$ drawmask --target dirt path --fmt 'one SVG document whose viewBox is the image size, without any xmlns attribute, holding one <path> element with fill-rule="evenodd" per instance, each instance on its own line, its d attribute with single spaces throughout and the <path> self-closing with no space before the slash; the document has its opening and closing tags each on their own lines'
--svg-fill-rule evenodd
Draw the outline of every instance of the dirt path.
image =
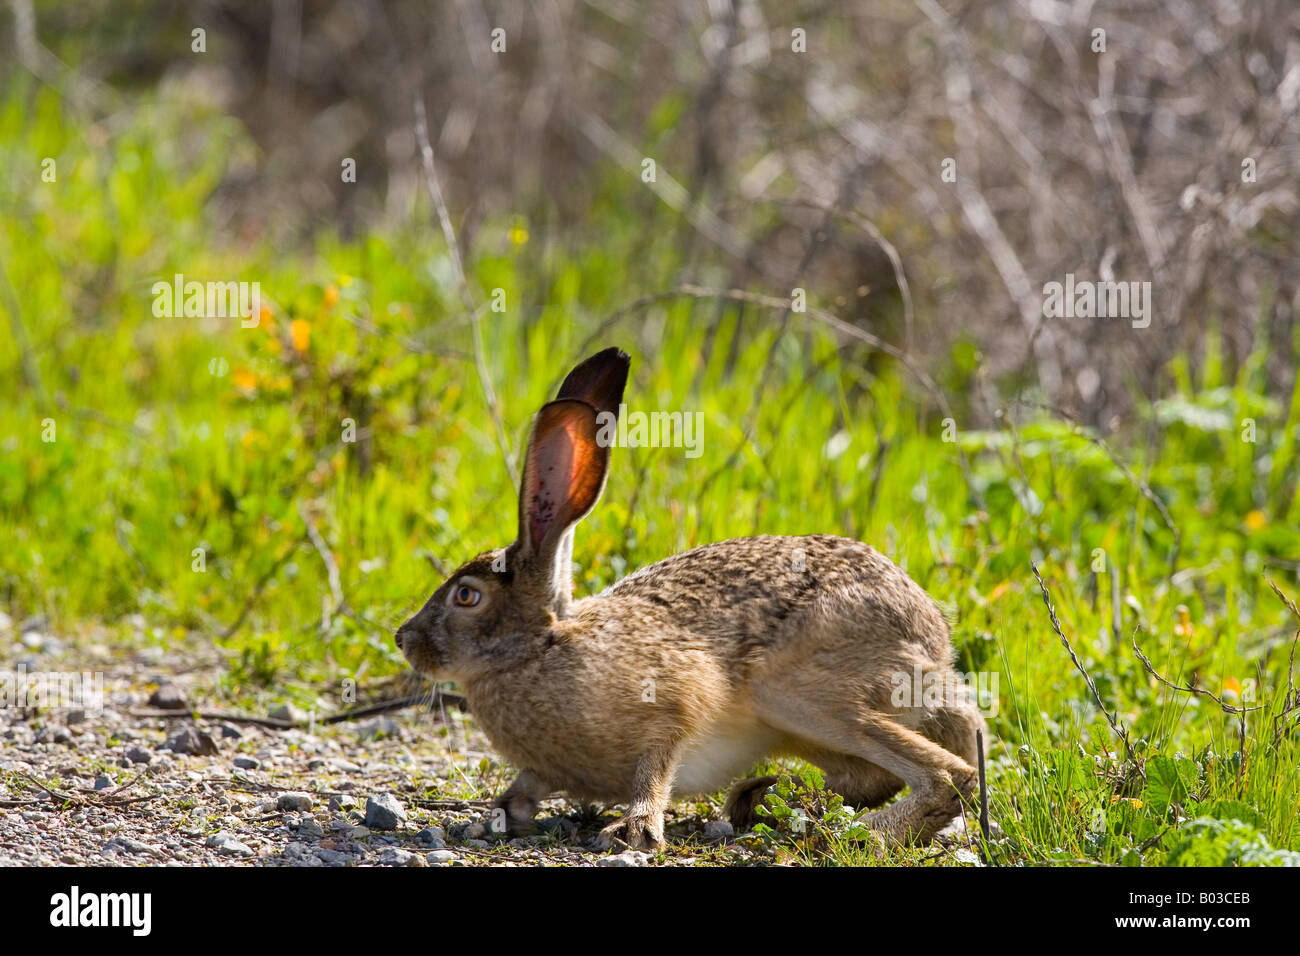
<svg viewBox="0 0 1300 956">
<path fill-rule="evenodd" d="M 11 627 L 0 644 L 12 643 L 18 674 L 92 669 L 103 674 L 103 709 L 0 705 L 0 866 L 95 865 L 257 865 L 322 866 L 373 865 L 634 865 L 761 861 L 727 840 L 704 841 L 704 818 L 669 818 L 673 846 L 664 854 L 597 854 L 589 846 L 602 821 L 597 815 L 559 799 L 544 802 L 538 836 L 511 840 L 490 833 L 486 796 L 509 779 L 469 715 L 412 709 L 359 722 L 285 730 L 190 716 L 192 710 L 220 710 L 209 702 L 219 691 L 221 662 L 195 663 L 194 652 L 146 649 L 118 655 L 102 643 L 64 642 L 34 630 L 20 635 Z M 181 717 L 139 716 L 153 704 L 182 703 Z"/>
</svg>

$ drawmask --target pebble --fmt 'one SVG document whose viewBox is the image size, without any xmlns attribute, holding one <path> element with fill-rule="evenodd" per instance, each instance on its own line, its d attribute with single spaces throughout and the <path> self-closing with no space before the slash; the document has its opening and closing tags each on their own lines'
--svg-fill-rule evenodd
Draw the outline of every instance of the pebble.
<svg viewBox="0 0 1300 956">
<path fill-rule="evenodd" d="M 357 732 L 361 740 L 373 739 L 383 736 L 398 737 L 400 730 L 399 725 L 391 718 L 384 716 L 380 716 L 363 721 L 357 725 Z"/>
<path fill-rule="evenodd" d="M 420 865 L 424 860 L 417 855 L 408 851 L 390 847 L 382 851 L 379 857 L 379 864 L 387 866 L 403 866 Z"/>
<path fill-rule="evenodd" d="M 230 833 L 222 831 L 209 837 L 206 842 L 206 846 L 213 848 L 224 855 L 247 857 L 254 855 L 254 851 L 245 844 L 237 839 Z"/>
<path fill-rule="evenodd" d="M 324 831 L 319 822 L 312 817 L 305 817 L 300 823 L 298 830 L 300 836 L 306 837 L 319 838 L 324 837 Z"/>
<path fill-rule="evenodd" d="M 192 727 L 185 727 L 168 737 L 161 749 L 169 750 L 177 754 L 205 756 L 215 754 L 218 750 L 217 745 L 211 736 Z"/>
<path fill-rule="evenodd" d="M 276 802 L 277 809 L 281 811 L 309 811 L 313 808 L 314 802 L 310 794 L 303 792 L 287 792 L 279 795 Z"/>
<path fill-rule="evenodd" d="M 139 746 L 133 746 L 126 751 L 125 756 L 126 760 L 130 763 L 148 765 L 153 759 L 150 752 Z"/>
<path fill-rule="evenodd" d="M 602 857 L 596 861 L 596 866 L 615 867 L 638 867 L 645 866 L 649 859 L 649 855 L 643 852 L 632 850 L 628 850 L 618 854 Z"/>
<path fill-rule="evenodd" d="M 390 794 L 382 794 L 369 798 L 366 803 L 365 820 L 366 827 L 375 830 L 394 830 L 407 819 L 404 809 L 394 796 Z"/>
<path fill-rule="evenodd" d="M 260 761 L 253 757 L 241 755 L 233 758 L 233 764 L 237 769 L 256 770 L 261 766 Z"/>
<path fill-rule="evenodd" d="M 270 711 L 268 716 L 273 719 L 290 721 L 296 723 L 306 720 L 305 714 L 298 708 L 291 704 L 286 703 L 278 706 Z"/>
<path fill-rule="evenodd" d="M 432 845 L 437 844 L 436 848 L 440 848 L 445 844 L 446 836 L 446 832 L 442 827 L 436 826 L 422 829 L 414 836 L 417 841 Z"/>
<path fill-rule="evenodd" d="M 148 705 L 153 708 L 163 710 L 185 710 L 189 708 L 189 703 L 183 690 L 175 684 L 166 683 L 154 690 L 148 700 Z"/>
<path fill-rule="evenodd" d="M 733 825 L 728 821 L 722 820 L 714 820 L 706 823 L 703 827 L 702 834 L 705 840 L 712 842 L 731 842 L 735 837 Z"/>
<path fill-rule="evenodd" d="M 103 790 L 113 786 L 113 782 L 111 778 L 106 775 L 101 774 L 95 778 L 93 785 L 93 789 L 97 791 Z"/>
<path fill-rule="evenodd" d="M 445 865 L 451 863 L 457 858 L 453 851 L 445 849 L 437 849 L 428 853 L 425 858 L 430 865 Z"/>
</svg>

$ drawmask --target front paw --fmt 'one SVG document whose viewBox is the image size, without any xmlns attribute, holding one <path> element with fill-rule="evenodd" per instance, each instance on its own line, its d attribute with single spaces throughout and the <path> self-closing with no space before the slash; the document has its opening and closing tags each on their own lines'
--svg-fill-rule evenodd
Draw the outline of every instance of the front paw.
<svg viewBox="0 0 1300 956">
<path fill-rule="evenodd" d="M 626 847 L 637 850 L 660 847 L 664 843 L 663 830 L 663 817 L 661 813 L 631 811 L 620 819 L 602 829 L 596 841 L 596 848 L 601 851 Z"/>
<path fill-rule="evenodd" d="M 512 799 L 503 797 L 494 802 L 489 819 L 489 829 L 495 834 L 507 834 L 512 837 L 522 837 L 536 834 L 540 829 L 534 818 L 537 803 L 516 797 Z"/>
</svg>

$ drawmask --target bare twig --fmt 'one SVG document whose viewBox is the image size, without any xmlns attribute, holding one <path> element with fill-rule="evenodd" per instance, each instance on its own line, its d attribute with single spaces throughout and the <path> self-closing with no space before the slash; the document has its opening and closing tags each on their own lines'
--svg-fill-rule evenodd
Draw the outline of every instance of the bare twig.
<svg viewBox="0 0 1300 956">
<path fill-rule="evenodd" d="M 486 365 L 480 317 L 462 262 L 458 243 L 438 176 L 434 153 L 428 134 L 426 109 L 422 93 L 418 92 L 414 95 L 415 133 L 420 149 L 427 188 L 444 236 L 456 276 L 464 306 L 470 318 L 476 370 L 496 432 L 498 441 L 512 484 L 519 485 L 519 476 L 502 415 L 501 408 Z"/>
<path fill-rule="evenodd" d="M 1043 601 L 1048 611 L 1050 621 L 1055 632 L 1068 653 L 1076 668 L 1083 677 L 1094 699 L 1113 731 L 1124 745 L 1127 759 L 1133 760 L 1134 752 L 1127 731 L 1110 712 L 1102 700 L 1101 696 L 1093 680 L 1080 661 L 1066 636 L 1063 632 L 1050 598 L 1050 593 L 1036 565 L 1031 560 L 1031 568 L 1040 588 Z M 1141 767 L 1135 763 L 1138 772 L 1142 773 Z"/>
<path fill-rule="evenodd" d="M 200 719 L 257 726 L 280 730 L 309 727 L 312 721 L 254 716 L 222 711 L 137 709 L 129 711 L 131 716 L 139 718 L 166 719 Z M 431 696 L 427 691 L 412 695 L 374 703 L 314 720 L 320 725 L 341 723 L 415 706 L 421 706 L 429 702 Z M 448 704 L 466 711 L 468 704 L 462 696 L 434 690 L 434 702 Z"/>
<path fill-rule="evenodd" d="M 987 848 L 990 840 L 990 834 L 984 739 L 983 730 L 976 730 L 977 767 L 980 796 L 980 829 L 982 837 L 981 854 L 986 864 L 990 864 L 992 860 Z"/>
<path fill-rule="evenodd" d="M 1297 643 L 1300 643 L 1300 630 L 1297 631 L 1289 653 L 1287 676 L 1287 689 L 1282 700 L 1282 708 L 1273 718 L 1273 741 L 1274 747 L 1279 742 L 1284 731 L 1283 721 L 1291 713 L 1300 708 L 1300 694 L 1297 694 L 1294 679 L 1294 668 Z M 1289 598 L 1273 580 L 1266 579 L 1272 590 L 1297 619 L 1300 620 L 1300 610 L 1295 601 Z"/>
<path fill-rule="evenodd" d="M 341 588 L 341 576 L 337 562 L 331 550 L 313 521 L 307 514 L 303 503 L 298 501 L 297 510 L 306 527 L 307 536 L 326 567 L 328 584 L 333 604 L 322 608 L 321 630 L 328 630 L 332 615 L 345 607 L 346 601 Z"/>
<path fill-rule="evenodd" d="M 1213 700 L 1226 714 L 1241 715 L 1250 711 L 1261 709 L 1262 705 L 1257 705 L 1252 707 L 1231 705 L 1210 690 L 1189 685 L 1179 685 L 1166 678 L 1157 671 L 1152 663 L 1143 652 L 1136 641 L 1136 635 L 1139 628 L 1135 627 L 1131 638 L 1133 649 L 1149 674 L 1162 684 L 1177 691 L 1206 696 Z"/>
</svg>

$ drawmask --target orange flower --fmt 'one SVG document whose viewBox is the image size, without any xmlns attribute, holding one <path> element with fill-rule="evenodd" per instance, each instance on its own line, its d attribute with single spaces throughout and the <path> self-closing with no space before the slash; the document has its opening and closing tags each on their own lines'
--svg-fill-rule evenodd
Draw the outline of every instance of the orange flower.
<svg viewBox="0 0 1300 956">
<path fill-rule="evenodd" d="M 311 327 L 307 321 L 302 319 L 296 319 L 291 322 L 290 329 L 291 340 L 294 348 L 300 352 L 305 352 L 310 346 Z"/>
<path fill-rule="evenodd" d="M 326 307 L 332 307 L 338 302 L 339 296 L 339 292 L 336 286 L 331 284 L 325 289 L 324 296 L 324 303 Z"/>
</svg>

